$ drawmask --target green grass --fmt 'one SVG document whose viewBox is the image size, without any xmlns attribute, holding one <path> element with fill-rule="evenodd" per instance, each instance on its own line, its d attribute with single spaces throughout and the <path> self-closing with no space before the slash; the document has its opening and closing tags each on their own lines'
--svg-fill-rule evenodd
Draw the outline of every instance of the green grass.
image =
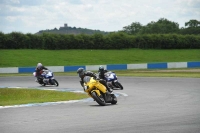
<svg viewBox="0 0 200 133">
<path fill-rule="evenodd" d="M 77 100 L 87 98 L 88 98 L 88 95 L 84 93 L 83 93 L 63 92 L 47 90 L 28 89 L 23 89 L 5 88 L 1 88 L 0 91 L 0 106 L 13 105 L 24 104 L 31 103 L 35 103 L 52 102 L 60 101 Z"/>
<path fill-rule="evenodd" d="M 64 66 L 87 65 L 91 65 L 112 64 L 135 64 L 139 63 L 162 62 L 181 62 L 196 61 L 200 61 L 200 49 L 195 49 L 173 50 L 147 50 L 135 49 L 113 50 L 34 50 L 27 49 L 23 50 L 0 50 L 0 67 L 26 67 L 35 66 L 39 62 L 43 63 L 43 65 L 48 66 Z"/>
<path fill-rule="evenodd" d="M 191 78 L 200 78 L 200 69 L 166 69 L 162 70 L 160 69 L 158 70 L 130 70 L 116 71 L 117 75 L 120 76 L 125 76 L 142 77 L 174 77 Z"/>
</svg>

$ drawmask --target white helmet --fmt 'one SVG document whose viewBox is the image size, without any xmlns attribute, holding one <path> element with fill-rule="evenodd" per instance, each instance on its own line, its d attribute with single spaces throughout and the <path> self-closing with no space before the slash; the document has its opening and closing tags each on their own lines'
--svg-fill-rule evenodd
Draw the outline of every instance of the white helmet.
<svg viewBox="0 0 200 133">
<path fill-rule="evenodd" d="M 38 70 L 39 69 L 43 66 L 41 63 L 38 63 L 37 66 Z"/>
</svg>

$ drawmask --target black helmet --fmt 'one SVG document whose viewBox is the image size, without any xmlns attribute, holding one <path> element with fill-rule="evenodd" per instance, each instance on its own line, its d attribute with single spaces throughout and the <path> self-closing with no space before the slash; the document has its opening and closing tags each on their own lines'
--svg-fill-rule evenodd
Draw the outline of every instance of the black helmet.
<svg viewBox="0 0 200 133">
<path fill-rule="evenodd" d="M 99 66 L 99 71 L 103 71 L 104 69 L 104 67 L 103 66 Z"/>
<path fill-rule="evenodd" d="M 84 68 L 78 68 L 77 73 L 78 73 L 80 78 L 83 76 L 84 76 L 84 72 L 85 72 Z"/>
</svg>

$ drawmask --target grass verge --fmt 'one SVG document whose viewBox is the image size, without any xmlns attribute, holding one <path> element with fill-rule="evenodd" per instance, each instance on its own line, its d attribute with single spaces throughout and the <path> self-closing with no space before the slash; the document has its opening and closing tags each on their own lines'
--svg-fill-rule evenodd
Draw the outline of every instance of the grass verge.
<svg viewBox="0 0 200 133">
<path fill-rule="evenodd" d="M 0 91 L 0 106 L 13 105 L 25 104 L 30 103 L 36 103 L 51 102 L 62 101 L 77 100 L 81 99 L 88 98 L 88 95 L 84 93 L 83 93 L 63 92 L 47 90 L 28 89 L 23 89 L 7 88 L 1 88 Z"/>
<path fill-rule="evenodd" d="M 75 50 L 42 50 L 22 49 L 18 49 L 16 50 L 0 50 L 0 67 L 28 67 L 35 66 L 39 62 L 43 63 L 44 66 L 64 66 L 87 65 L 93 65 L 116 64 L 135 64 L 142 63 L 163 62 L 180 62 L 199 61 L 200 59 L 200 49 L 176 49 L 168 50 L 146 49 L 148 50 L 140 49 L 133 49 L 111 50 Z"/>
</svg>

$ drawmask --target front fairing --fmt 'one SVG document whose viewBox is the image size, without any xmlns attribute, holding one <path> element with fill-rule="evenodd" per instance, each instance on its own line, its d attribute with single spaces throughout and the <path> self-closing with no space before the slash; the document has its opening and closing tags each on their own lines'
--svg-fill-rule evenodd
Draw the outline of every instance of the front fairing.
<svg viewBox="0 0 200 133">
<path fill-rule="evenodd" d="M 44 72 L 40 75 L 47 79 L 54 79 L 54 77 L 53 72 L 49 71 L 45 72 Z"/>
<path fill-rule="evenodd" d="M 115 73 L 111 72 L 106 72 L 108 73 L 104 73 L 106 74 L 104 75 L 107 82 L 113 81 L 117 80 L 117 77 Z"/>
<path fill-rule="evenodd" d="M 96 80 L 92 77 L 86 76 L 83 78 L 84 86 L 84 88 L 85 92 L 89 93 L 93 90 L 96 90 L 97 89 L 104 93 L 106 93 L 106 87 L 100 83 L 98 83 L 100 82 Z"/>
</svg>

